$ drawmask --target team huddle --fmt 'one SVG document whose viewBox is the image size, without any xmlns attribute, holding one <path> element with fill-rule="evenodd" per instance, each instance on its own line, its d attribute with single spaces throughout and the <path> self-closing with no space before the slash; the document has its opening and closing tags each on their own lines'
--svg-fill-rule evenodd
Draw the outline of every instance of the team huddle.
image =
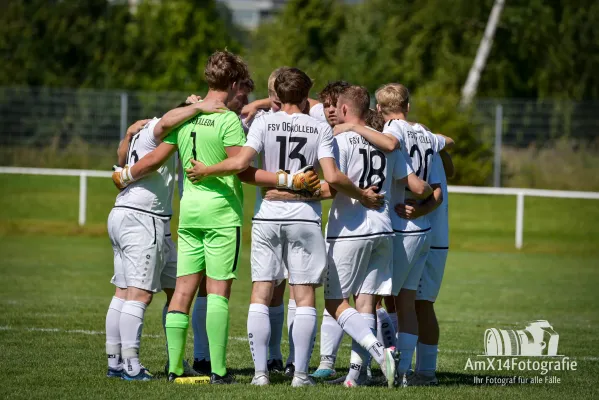
<svg viewBox="0 0 599 400">
<path fill-rule="evenodd" d="M 389 387 L 435 385 L 439 332 L 433 305 L 439 292 L 448 250 L 447 176 L 454 174 L 449 150 L 454 144 L 453 140 L 406 119 L 409 111 L 409 92 L 402 84 L 385 84 L 376 91 L 376 110 L 370 108 L 371 97 L 365 88 L 342 81 L 331 82 L 320 92 L 318 100 L 309 98 L 312 80 L 298 68 L 280 67 L 268 79 L 268 98 L 248 103 L 248 94 L 255 88 L 244 60 L 227 51 L 213 53 L 204 70 L 209 90 L 203 98 L 195 95 L 157 119 L 138 121 L 130 127 L 119 148 L 113 179 L 120 191 L 108 219 L 108 230 L 114 253 L 114 293 L 106 317 L 107 376 L 129 380 L 149 380 L 154 377 L 140 362 L 139 351 L 145 312 L 155 292 L 164 291 L 168 299 L 163 310 L 163 324 L 167 337 L 167 380 L 177 383 L 235 384 L 235 379 L 226 366 L 229 323 L 229 297 L 239 269 L 243 215 L 243 182 L 257 186 L 251 234 L 251 276 L 253 284 L 247 319 L 247 334 L 255 370 L 252 385 L 269 386 L 271 373 L 289 375 L 292 387 L 313 386 L 318 379 L 351 387 L 383 383 Z M 320 333 L 320 366 L 310 374 L 309 366 L 317 331 L 316 289 L 324 287 L 325 308 Z M 177 250 L 170 236 L 170 217 L 178 161 L 180 206 Z M 349 373 L 337 377 L 335 362 L 344 333 L 352 338 Z M 281 341 L 285 315 L 283 297 L 287 284 L 290 291 L 287 318 L 290 354 L 283 363 Z M 185 362 L 186 337 L 191 322 L 194 335 L 194 365 Z M 321 225 L 322 200 L 333 199 L 324 235 Z M 372 375 L 370 366 L 373 361 L 381 367 L 382 379 Z"/>
</svg>

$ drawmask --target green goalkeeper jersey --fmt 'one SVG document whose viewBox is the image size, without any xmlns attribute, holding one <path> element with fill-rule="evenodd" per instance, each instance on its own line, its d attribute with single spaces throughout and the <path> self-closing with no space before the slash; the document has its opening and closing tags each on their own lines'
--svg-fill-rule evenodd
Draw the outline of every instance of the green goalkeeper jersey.
<svg viewBox="0 0 599 400">
<path fill-rule="evenodd" d="M 181 201 L 179 226 L 186 228 L 194 227 L 199 228 L 219 228 L 241 226 L 243 217 L 243 195 L 241 182 L 236 175 L 221 177 L 208 177 L 195 184 L 186 177 L 184 181 L 184 194 Z M 241 146 L 245 145 L 245 135 L 239 117 L 230 110 L 224 113 L 199 114 L 182 125 L 165 138 L 164 142 L 178 146 L 179 155 L 184 169 L 193 167 L 191 162 L 192 158 L 201 162 L 208 166 L 218 163 L 227 158 L 226 147 Z"/>
</svg>

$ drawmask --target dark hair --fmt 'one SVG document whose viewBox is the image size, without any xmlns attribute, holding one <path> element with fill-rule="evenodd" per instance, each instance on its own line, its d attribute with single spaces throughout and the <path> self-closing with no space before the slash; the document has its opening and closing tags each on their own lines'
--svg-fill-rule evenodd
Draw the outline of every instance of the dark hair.
<svg viewBox="0 0 599 400">
<path fill-rule="evenodd" d="M 347 81 L 335 81 L 333 82 L 329 82 L 322 90 L 319 94 L 318 99 L 322 103 L 329 103 L 334 106 L 336 106 L 339 94 L 345 89 L 351 86 Z"/>
<path fill-rule="evenodd" d="M 370 108 L 366 114 L 365 120 L 367 125 L 368 126 L 380 132 L 382 132 L 384 128 L 385 121 L 383 115 L 375 110 Z"/>
<path fill-rule="evenodd" d="M 218 51 L 212 54 L 209 58 L 204 71 L 205 77 L 206 80 L 210 89 L 224 91 L 228 90 L 231 84 L 235 82 L 241 82 L 250 78 L 248 68 L 245 62 L 238 56 L 226 50 L 224 51 Z"/>
<path fill-rule="evenodd" d="M 254 91 L 255 87 L 254 81 L 250 78 L 249 78 L 240 82 L 239 87 L 242 89 L 247 89 L 247 92 L 250 93 Z"/>
<path fill-rule="evenodd" d="M 275 80 L 275 91 L 281 103 L 298 105 L 307 99 L 312 85 L 312 81 L 307 74 L 297 68 L 289 68 L 289 69 L 282 71 Z"/>
<path fill-rule="evenodd" d="M 347 88 L 340 92 L 337 102 L 337 108 L 342 104 L 347 105 L 351 110 L 354 115 L 361 118 L 365 118 L 369 109 L 370 103 L 370 96 L 367 89 L 365 87 L 359 86 L 354 85 Z"/>
</svg>

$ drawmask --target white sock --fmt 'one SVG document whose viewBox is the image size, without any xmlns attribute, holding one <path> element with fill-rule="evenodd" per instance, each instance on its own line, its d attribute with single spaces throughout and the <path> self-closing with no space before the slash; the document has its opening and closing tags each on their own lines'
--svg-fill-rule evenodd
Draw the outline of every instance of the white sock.
<svg viewBox="0 0 599 400">
<path fill-rule="evenodd" d="M 391 321 L 397 336 L 397 332 L 399 332 L 398 321 L 397 313 L 388 313 L 389 318 Z"/>
<path fill-rule="evenodd" d="M 338 320 L 344 331 L 354 339 L 361 346 L 368 351 L 375 361 L 381 365 L 384 361 L 383 344 L 378 341 L 368 325 L 368 321 L 353 308 L 350 307 L 341 313 Z"/>
<path fill-rule="evenodd" d="M 428 345 L 418 342 L 417 345 L 416 359 L 417 359 L 416 367 L 416 371 L 420 374 L 424 375 L 433 376 L 435 373 L 437 365 L 438 349 L 438 345 Z"/>
<path fill-rule="evenodd" d="M 293 332 L 294 321 L 296 313 L 296 303 L 294 299 L 290 299 L 288 303 L 287 323 L 288 331 L 289 351 L 289 355 L 287 359 L 286 364 L 293 364 L 295 361 L 295 349 L 292 332 Z"/>
<path fill-rule="evenodd" d="M 271 331 L 269 344 L 269 360 L 275 359 L 282 360 L 281 346 L 282 334 L 283 327 L 284 323 L 285 308 L 283 304 L 273 307 L 269 307 L 269 311 L 270 325 Z"/>
<path fill-rule="evenodd" d="M 264 375 L 268 374 L 267 361 L 267 349 L 271 334 L 271 329 L 269 317 L 269 307 L 262 304 L 252 303 L 249 308 L 247 323 L 247 329 L 249 342 L 252 355 L 255 366 L 255 376 Z"/>
<path fill-rule="evenodd" d="M 305 379 L 307 376 L 311 354 L 314 342 L 314 336 L 316 329 L 316 309 L 313 307 L 297 307 L 296 311 L 295 320 L 293 327 L 292 335 L 295 347 L 295 376 Z"/>
<path fill-rule="evenodd" d="M 121 369 L 121 339 L 119 326 L 122 308 L 125 301 L 121 299 L 113 296 L 106 315 L 106 353 L 108 357 L 108 367 L 114 369 Z"/>
<path fill-rule="evenodd" d="M 364 366 L 368 364 L 370 359 L 369 352 L 360 345 L 356 340 L 352 340 L 352 347 L 350 361 L 350 368 L 346 379 L 350 379 L 357 381 L 359 377 Z M 373 332 L 376 324 L 374 314 L 364 313 L 359 313 L 367 324 L 368 328 Z"/>
<path fill-rule="evenodd" d="M 194 335 L 194 360 L 210 360 L 208 336 L 206 330 L 207 297 L 200 297 L 198 296 L 195 302 L 192 315 L 192 327 Z"/>
<path fill-rule="evenodd" d="M 380 342 L 384 344 L 385 348 L 395 346 L 396 342 L 396 332 L 391 319 L 389 315 L 384 308 L 376 310 L 377 320 L 377 338 Z"/>
<path fill-rule="evenodd" d="M 320 345 L 320 362 L 319 369 L 334 369 L 335 362 L 339 347 L 343 338 L 344 332 L 343 328 L 339 324 L 329 313 L 325 308 L 321 326 Z"/>
<path fill-rule="evenodd" d="M 418 339 L 418 335 L 411 334 L 404 332 L 399 332 L 397 344 L 397 348 L 400 353 L 400 359 L 398 368 L 398 372 L 401 376 L 407 372 L 411 365 L 413 356 Z"/>
<path fill-rule="evenodd" d="M 143 326 L 144 315 L 147 307 L 145 303 L 137 301 L 125 301 L 121 312 L 121 316 L 119 326 L 121 334 L 121 338 L 122 348 L 121 352 L 125 365 L 126 373 L 131 376 L 139 374 L 141 368 L 141 364 L 139 360 L 139 349 Z"/>
</svg>

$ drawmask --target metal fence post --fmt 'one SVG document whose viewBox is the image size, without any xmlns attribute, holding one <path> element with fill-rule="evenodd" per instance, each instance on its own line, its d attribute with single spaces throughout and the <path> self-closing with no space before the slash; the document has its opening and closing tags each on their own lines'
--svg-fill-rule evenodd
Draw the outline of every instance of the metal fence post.
<svg viewBox="0 0 599 400">
<path fill-rule="evenodd" d="M 120 114 L 120 140 L 124 139 L 126 133 L 127 127 L 127 121 L 128 101 L 128 97 L 127 92 L 122 92 L 120 96 L 120 103 L 121 107 Z"/>
<path fill-rule="evenodd" d="M 79 226 L 84 226 L 86 222 L 86 214 L 87 192 L 87 174 L 84 172 L 80 172 L 80 181 L 79 204 Z"/>
<path fill-rule="evenodd" d="M 524 193 L 520 191 L 517 195 L 517 199 L 516 222 L 516 233 L 515 246 L 517 249 L 521 249 L 523 244 L 523 230 L 524 208 Z"/>
<path fill-rule="evenodd" d="M 494 187 L 501 187 L 501 151 L 502 143 L 503 111 L 501 103 L 496 105 L 495 122 L 495 133 L 494 156 Z"/>
</svg>

